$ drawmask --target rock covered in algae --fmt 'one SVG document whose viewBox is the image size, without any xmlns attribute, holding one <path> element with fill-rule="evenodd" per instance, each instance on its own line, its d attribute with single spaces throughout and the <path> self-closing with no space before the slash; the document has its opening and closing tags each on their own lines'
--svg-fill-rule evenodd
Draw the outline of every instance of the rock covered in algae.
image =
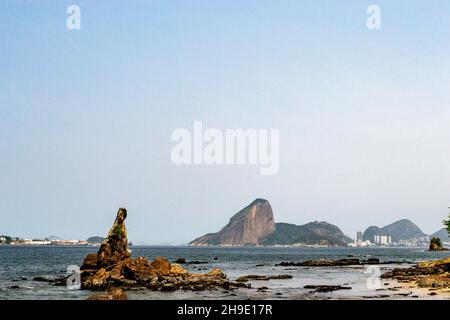
<svg viewBox="0 0 450 320">
<path fill-rule="evenodd" d="M 409 268 L 397 268 L 385 273 L 380 277 L 385 278 L 390 278 L 398 280 L 400 282 L 406 282 L 413 283 L 420 287 L 439 288 L 450 288 L 450 258 L 438 260 L 421 262 L 414 266 Z"/>
<path fill-rule="evenodd" d="M 97 290 L 103 290 L 120 288 L 141 287 L 145 287 L 154 290 L 158 290 L 171 291 L 180 289 L 189 290 L 204 290 L 218 288 L 232 288 L 233 284 L 228 279 L 221 269 L 215 269 L 208 273 L 204 274 L 196 274 L 190 273 L 178 264 L 173 264 L 167 259 L 163 257 L 159 257 L 151 262 L 146 257 L 138 257 L 132 260 L 130 251 L 128 249 L 128 240 L 125 225 L 125 220 L 127 216 L 127 209 L 121 208 L 107 237 L 101 245 L 97 254 L 88 254 L 85 259 L 81 268 L 82 289 Z"/>
</svg>

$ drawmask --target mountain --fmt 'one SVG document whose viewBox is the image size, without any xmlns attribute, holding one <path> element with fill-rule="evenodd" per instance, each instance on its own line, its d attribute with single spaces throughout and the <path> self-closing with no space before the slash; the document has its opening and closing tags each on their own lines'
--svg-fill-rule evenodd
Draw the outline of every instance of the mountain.
<svg viewBox="0 0 450 320">
<path fill-rule="evenodd" d="M 388 225 L 381 228 L 374 226 L 367 228 L 363 234 L 363 240 L 368 240 L 372 242 L 374 241 L 374 235 L 391 235 L 391 242 L 397 242 L 401 240 L 408 240 L 415 239 L 421 237 L 428 236 L 415 224 L 407 219 L 403 219 Z"/>
<path fill-rule="evenodd" d="M 304 225 L 297 225 L 285 223 L 276 223 L 276 228 L 275 232 L 271 234 L 261 241 L 261 244 L 266 245 L 291 245 L 295 244 L 318 245 L 328 245 L 335 246 L 333 245 L 344 246 L 352 241 L 351 239 L 343 234 L 339 228 L 326 222 L 319 222 L 315 221 Z"/>
<path fill-rule="evenodd" d="M 216 233 L 210 233 L 194 240 L 189 244 L 198 246 L 203 245 L 292 245 L 296 244 L 319 245 L 345 245 L 351 242 L 351 239 L 345 236 L 339 228 L 331 224 L 324 222 L 313 222 L 303 225 L 297 225 L 285 223 L 275 223 L 271 206 L 267 200 L 261 199 L 257 199 L 233 216 L 228 224 L 223 229 Z"/>
<path fill-rule="evenodd" d="M 105 238 L 98 236 L 92 236 L 94 237 L 89 237 L 86 241 L 90 244 L 101 244 L 105 239 Z"/>
<path fill-rule="evenodd" d="M 450 237 L 448 232 L 447 229 L 443 228 L 429 236 L 431 237 L 430 238 L 436 237 L 441 239 L 441 241 L 446 243 L 450 243 Z"/>
<path fill-rule="evenodd" d="M 364 241 L 368 240 L 372 242 L 374 242 L 374 239 L 375 235 L 389 235 L 389 233 L 385 230 L 376 226 L 371 226 L 365 230 L 362 236 L 362 238 Z"/>
<path fill-rule="evenodd" d="M 382 228 L 390 234 L 393 242 L 396 242 L 402 240 L 407 240 L 427 236 L 416 224 L 407 219 L 402 219 Z"/>
<path fill-rule="evenodd" d="M 249 205 L 234 215 L 226 226 L 217 233 L 209 233 L 190 242 L 190 245 L 258 245 L 262 239 L 275 231 L 275 224 L 272 209 L 270 203 L 264 199 L 257 199 Z"/>
</svg>

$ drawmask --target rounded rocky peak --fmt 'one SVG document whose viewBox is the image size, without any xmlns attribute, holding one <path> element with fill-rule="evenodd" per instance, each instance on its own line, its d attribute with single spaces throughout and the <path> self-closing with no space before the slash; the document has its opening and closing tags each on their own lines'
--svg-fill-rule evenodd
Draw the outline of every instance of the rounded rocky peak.
<svg viewBox="0 0 450 320">
<path fill-rule="evenodd" d="M 262 198 L 258 198 L 254 200 L 251 204 L 252 205 L 264 204 L 268 204 L 270 202 L 267 200 Z"/>
</svg>

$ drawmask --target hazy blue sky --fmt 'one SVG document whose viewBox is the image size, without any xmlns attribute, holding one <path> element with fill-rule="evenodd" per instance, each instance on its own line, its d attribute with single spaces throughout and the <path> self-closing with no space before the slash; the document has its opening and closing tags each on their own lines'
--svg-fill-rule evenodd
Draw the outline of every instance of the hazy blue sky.
<svg viewBox="0 0 450 320">
<path fill-rule="evenodd" d="M 401 218 L 409 218 L 429 234 L 440 228 L 450 202 L 450 1 L 337 1 L 186 1 L 29 1 L 5 0 L 0 2 L 0 232 L 29 238 L 56 235 L 66 238 L 85 238 L 92 235 L 106 235 L 119 205 L 129 209 L 127 224 L 131 240 L 155 244 L 164 242 L 183 243 L 203 234 L 220 229 L 233 214 L 257 197 L 267 198 L 273 206 L 276 221 L 300 224 L 322 219 L 337 225 L 350 236 L 370 225 L 383 226 Z M 260 176 L 257 166 L 174 166 L 170 160 L 171 132 L 177 128 L 192 128 L 193 120 L 201 120 L 210 128 L 280 128 L 280 172 L 274 176 Z M 382 29 L 374 32 L 366 28 L 366 8 L 371 4 L 380 5 L 382 12 Z M 81 30 L 67 30 L 66 6 L 77 3 L 81 8 Z"/>
</svg>

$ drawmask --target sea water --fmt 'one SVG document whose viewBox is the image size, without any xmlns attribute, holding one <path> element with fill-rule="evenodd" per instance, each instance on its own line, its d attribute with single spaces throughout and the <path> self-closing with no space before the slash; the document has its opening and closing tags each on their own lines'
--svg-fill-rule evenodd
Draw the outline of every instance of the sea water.
<svg viewBox="0 0 450 320">
<path fill-rule="evenodd" d="M 142 256 L 152 259 L 159 256 L 167 257 L 171 262 L 179 258 L 185 258 L 187 262 L 192 261 L 208 262 L 204 264 L 188 264 L 182 265 L 191 272 L 205 273 L 215 268 L 221 268 L 232 281 L 241 276 L 251 274 L 264 275 L 291 274 L 293 279 L 286 279 L 263 281 L 250 281 L 252 289 L 225 290 L 221 289 L 209 291 L 191 292 L 187 291 L 161 292 L 145 290 L 128 291 L 128 299 L 338 299 L 374 297 L 379 296 L 383 288 L 373 288 L 367 283 L 374 277 L 394 267 L 407 266 L 419 261 L 444 258 L 449 254 L 445 252 L 430 252 L 423 248 L 354 248 L 350 247 L 328 248 L 270 247 L 240 247 L 132 246 L 133 257 Z M 0 299 L 85 299 L 94 292 L 79 290 L 70 290 L 65 286 L 55 286 L 50 283 L 32 280 L 36 277 L 58 278 L 67 275 L 67 267 L 75 265 L 80 266 L 86 254 L 96 252 L 99 248 L 88 246 L 14 246 L 2 245 L 0 249 Z M 385 261 L 397 261 L 398 264 L 382 264 L 371 269 L 367 266 L 331 267 L 284 267 L 275 265 L 283 261 L 296 262 L 314 259 L 341 259 L 350 257 L 362 260 L 373 257 Z M 341 290 L 328 293 L 313 293 L 303 286 L 310 285 L 343 285 L 351 287 L 351 290 Z M 395 292 L 389 292 L 394 299 Z M 380 286 L 385 285 L 382 278 Z M 257 290 L 262 287 L 267 287 L 267 289 Z"/>
</svg>

